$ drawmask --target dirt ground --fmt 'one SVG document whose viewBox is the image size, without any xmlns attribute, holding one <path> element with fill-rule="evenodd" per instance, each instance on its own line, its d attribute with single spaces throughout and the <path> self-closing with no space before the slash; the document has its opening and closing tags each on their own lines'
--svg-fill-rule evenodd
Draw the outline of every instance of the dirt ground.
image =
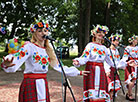
<svg viewBox="0 0 138 102">
<path fill-rule="evenodd" d="M 18 102 L 18 97 L 19 87 L 23 77 L 23 75 L 21 71 L 20 72 L 12 73 L 8 73 L 8 74 L 2 71 L 0 71 L 0 102 Z M 51 102 L 63 102 L 63 94 L 61 93 L 65 92 L 62 90 L 62 83 L 64 80 L 65 79 L 60 76 L 62 76 L 61 73 L 58 72 L 53 70 L 49 70 L 48 73 L 47 77 L 48 79 L 48 83 L 49 87 L 50 95 Z M 82 76 L 78 76 L 76 77 L 68 77 L 69 81 L 70 79 L 71 86 L 73 93 L 74 97 L 75 95 L 76 102 L 82 102 L 81 99 L 82 101 L 83 84 L 83 78 Z M 125 99 L 125 94 L 124 96 L 121 89 L 119 93 L 118 92 L 118 97 L 115 98 L 115 102 L 130 102 L 126 100 Z M 73 100 L 71 92 L 67 87 L 66 100 L 66 102 L 73 102 Z M 125 91 L 126 93 L 126 90 L 124 86 L 124 83 L 122 82 Z"/>
</svg>

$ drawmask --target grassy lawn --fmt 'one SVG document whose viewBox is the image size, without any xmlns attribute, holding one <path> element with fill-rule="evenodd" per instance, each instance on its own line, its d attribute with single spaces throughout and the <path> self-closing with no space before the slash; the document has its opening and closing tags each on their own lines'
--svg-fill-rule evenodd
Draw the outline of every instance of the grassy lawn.
<svg viewBox="0 0 138 102">
<path fill-rule="evenodd" d="M 68 66 L 72 66 L 72 59 L 73 59 L 77 56 L 75 55 L 71 55 L 70 58 L 66 59 L 63 59 L 61 60 L 64 65 Z M 119 70 L 120 79 L 123 80 L 124 80 L 124 70 Z M 8 54 L 6 53 L 2 51 L 2 53 L 0 50 L 0 63 L 1 65 L 2 57 L 6 55 Z M 85 69 L 85 65 L 78 68 L 80 70 L 84 70 Z M 24 69 L 24 64 L 20 67 Z M 52 69 L 50 66 L 49 69 Z M 2 69 L 1 66 L 0 69 Z"/>
</svg>

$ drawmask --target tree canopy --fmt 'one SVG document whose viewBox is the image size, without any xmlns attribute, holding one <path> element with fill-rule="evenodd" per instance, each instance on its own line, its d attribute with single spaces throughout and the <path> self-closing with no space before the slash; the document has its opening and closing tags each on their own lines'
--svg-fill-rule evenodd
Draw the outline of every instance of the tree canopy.
<svg viewBox="0 0 138 102">
<path fill-rule="evenodd" d="M 94 28 L 92 27 L 97 24 L 106 25 L 110 28 L 110 33 L 106 36 L 110 36 L 113 33 L 118 33 L 123 34 L 123 44 L 128 44 L 127 39 L 134 34 L 138 35 L 137 34 L 138 17 L 138 0 L 1 0 L 0 7 L 0 26 L 5 26 L 7 31 L 7 34 L 0 34 L 0 38 L 2 43 L 5 39 L 10 39 L 16 36 L 17 36 L 21 39 L 27 40 L 27 39 L 31 37 L 32 36 L 28 33 L 28 29 L 31 23 L 34 22 L 34 18 L 42 17 L 43 18 L 47 20 L 50 26 L 50 30 L 51 36 L 59 40 L 65 39 L 65 44 L 70 45 L 72 45 L 68 42 L 72 40 L 77 42 L 76 43 L 79 47 L 79 52 L 83 52 L 82 51 L 87 43 L 89 42 L 90 30 Z"/>
</svg>

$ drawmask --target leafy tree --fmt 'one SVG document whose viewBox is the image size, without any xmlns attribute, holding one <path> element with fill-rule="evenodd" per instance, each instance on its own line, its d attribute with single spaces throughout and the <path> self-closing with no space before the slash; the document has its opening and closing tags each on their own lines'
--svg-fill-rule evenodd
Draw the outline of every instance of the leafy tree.
<svg viewBox="0 0 138 102">
<path fill-rule="evenodd" d="M 20 38 L 25 39 L 29 39 L 26 37 L 30 37 L 30 34 L 29 34 L 27 29 L 25 28 L 29 28 L 30 25 L 33 21 L 34 23 L 34 18 L 38 18 L 39 16 L 47 20 L 50 26 L 50 31 L 53 37 L 56 38 L 58 37 L 60 39 L 65 38 L 66 42 L 66 44 L 72 39 L 76 37 L 76 33 L 77 19 L 77 14 L 76 16 L 77 9 L 76 5 L 77 1 L 75 0 L 69 1 L 67 2 L 59 0 L 34 0 L 6 0 L 8 1 L 2 0 L 0 5 L 1 13 L 1 20 L 0 18 L 1 25 L 6 25 L 4 26 L 9 27 L 11 24 L 11 32 L 8 28 L 8 34 L 4 35 L 6 36 L 1 35 L 0 38 L 7 39 L 5 38 L 9 39 L 14 38 L 12 37 L 17 36 Z"/>
<path fill-rule="evenodd" d="M 1 39 L 2 37 L 2 40 L 7 39 L 5 38 L 10 39 L 14 37 L 15 36 L 19 36 L 17 37 L 27 39 L 28 34 L 26 28 L 28 28 L 32 21 L 33 22 L 35 17 L 36 18 L 39 16 L 37 15 L 42 15 L 41 10 L 42 12 L 43 7 L 41 3 L 40 4 L 41 0 L 34 0 L 36 1 L 28 0 L 2 0 L 0 6 L 1 11 L 1 15 L 2 15 L 0 20 L 1 24 L 2 25 L 6 25 L 6 27 L 11 27 L 11 32 L 10 30 L 6 31 L 9 33 L 5 35 L 7 36 L 0 36 Z"/>
</svg>

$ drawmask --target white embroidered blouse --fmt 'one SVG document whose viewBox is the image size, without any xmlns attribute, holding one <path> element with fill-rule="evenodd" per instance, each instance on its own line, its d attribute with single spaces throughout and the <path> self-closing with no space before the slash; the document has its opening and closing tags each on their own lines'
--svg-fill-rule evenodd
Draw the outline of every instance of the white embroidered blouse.
<svg viewBox="0 0 138 102">
<path fill-rule="evenodd" d="M 15 66 L 9 67 L 6 69 L 7 68 L 2 68 L 7 72 L 16 72 L 25 61 L 25 68 L 24 73 L 46 73 L 48 72 L 48 68 L 50 59 L 47 53 L 46 52 L 45 48 L 40 47 L 37 45 L 33 43 L 29 43 L 20 48 L 19 52 L 18 52 L 14 54 L 10 54 L 5 57 L 11 59 L 13 57 L 14 57 L 13 64 L 15 64 Z M 66 66 L 63 66 L 64 70 L 66 74 L 67 75 L 72 76 L 76 76 L 80 74 L 80 72 L 77 68 L 73 67 L 70 67 L 70 68 Z M 57 65 L 53 67 L 55 68 L 54 69 L 60 72 L 62 72 L 61 68 L 58 62 L 57 61 Z"/>
<path fill-rule="evenodd" d="M 138 58 L 137 60 L 138 56 L 138 47 L 136 46 L 137 47 L 127 46 L 124 51 L 124 54 L 122 58 L 123 61 L 127 61 L 128 59 L 132 57 L 136 59 L 137 63 L 138 62 Z"/>
<path fill-rule="evenodd" d="M 124 69 L 125 68 L 127 64 L 126 61 L 124 61 L 120 60 L 120 56 L 118 51 L 117 49 L 113 50 L 112 48 L 110 52 L 110 50 L 108 47 L 108 55 L 113 63 L 112 55 L 111 57 L 111 52 L 112 52 L 115 64 L 116 68 L 119 69 L 117 68 Z M 105 62 L 104 63 L 104 67 L 106 72 L 110 72 L 110 68 L 111 66 Z"/>
<path fill-rule="evenodd" d="M 85 64 L 89 61 L 90 62 L 95 62 L 104 63 L 105 60 L 110 66 L 114 66 L 108 54 L 108 52 L 107 48 L 103 45 L 91 42 L 87 44 L 82 54 L 79 58 L 75 58 L 75 60 L 79 61 L 79 64 L 81 64 L 75 67 L 79 67 L 80 65 L 84 65 Z"/>
</svg>

